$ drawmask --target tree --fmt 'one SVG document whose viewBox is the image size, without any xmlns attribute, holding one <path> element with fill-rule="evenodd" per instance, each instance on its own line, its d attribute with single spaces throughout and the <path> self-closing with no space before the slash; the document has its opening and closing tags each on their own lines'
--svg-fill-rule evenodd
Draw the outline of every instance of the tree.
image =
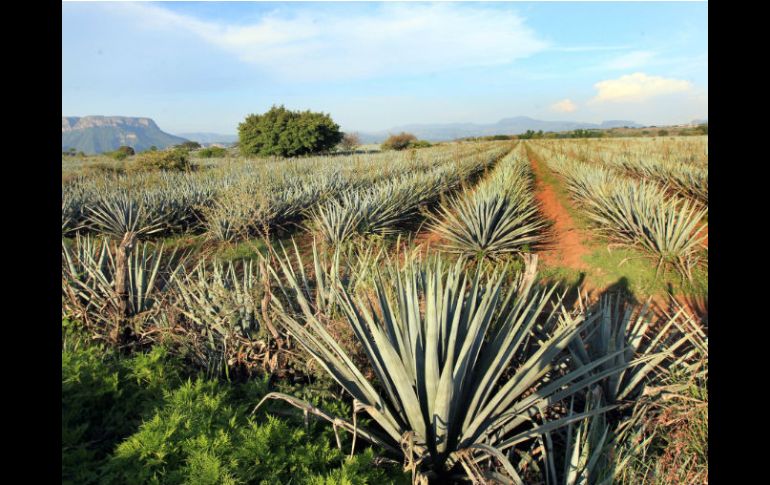
<svg viewBox="0 0 770 485">
<path fill-rule="evenodd" d="M 269 111 L 261 115 L 251 114 L 239 125 L 239 146 L 241 153 L 245 155 L 270 156 L 299 156 L 329 151 L 337 145 L 343 139 L 343 135 L 338 126 L 328 114 L 306 111 L 302 112 L 288 110 L 283 106 L 278 107 L 273 106 Z"/>
<path fill-rule="evenodd" d="M 658 136 L 668 136 L 669 134 L 669 132 L 668 131 L 664 129 L 660 129 L 658 132 Z"/>
<path fill-rule="evenodd" d="M 340 148 L 345 151 L 351 151 L 356 149 L 361 143 L 359 135 L 356 133 L 344 133 L 342 140 L 339 144 Z"/>
<path fill-rule="evenodd" d="M 390 135 L 381 145 L 381 150 L 401 150 L 405 149 L 409 147 L 411 143 L 417 141 L 417 137 L 411 133 L 401 132 L 400 134 L 394 135 Z"/>
</svg>

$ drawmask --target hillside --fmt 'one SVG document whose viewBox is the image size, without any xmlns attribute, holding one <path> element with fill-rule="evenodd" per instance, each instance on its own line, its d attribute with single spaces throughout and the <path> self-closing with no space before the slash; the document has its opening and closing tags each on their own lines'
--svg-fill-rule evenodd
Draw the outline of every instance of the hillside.
<svg viewBox="0 0 770 485">
<path fill-rule="evenodd" d="M 101 153 L 114 150 L 123 145 L 131 146 L 137 151 L 142 151 L 154 146 L 161 149 L 173 145 L 183 143 L 186 139 L 163 132 L 152 119 L 120 116 L 88 116 L 84 117 L 62 117 L 62 151 L 70 148 L 90 154 Z"/>
</svg>

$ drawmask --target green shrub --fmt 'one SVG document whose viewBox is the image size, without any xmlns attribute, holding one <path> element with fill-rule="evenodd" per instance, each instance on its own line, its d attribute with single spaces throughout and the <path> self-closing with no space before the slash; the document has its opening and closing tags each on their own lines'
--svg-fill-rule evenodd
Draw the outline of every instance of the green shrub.
<svg viewBox="0 0 770 485">
<path fill-rule="evenodd" d="M 226 156 L 228 152 L 225 148 L 213 146 L 211 147 L 203 148 L 197 152 L 197 155 L 202 158 L 222 158 Z"/>
<path fill-rule="evenodd" d="M 408 148 L 412 143 L 417 141 L 416 136 L 410 133 L 402 132 L 395 135 L 390 135 L 381 145 L 381 150 L 402 150 Z"/>
<path fill-rule="evenodd" d="M 189 161 L 187 152 L 180 149 L 172 149 L 174 150 L 144 152 L 137 156 L 133 163 L 128 168 L 137 171 L 149 171 L 153 170 L 176 171 L 182 171 L 191 169 L 191 165 Z"/>
<path fill-rule="evenodd" d="M 278 107 L 273 106 L 269 111 L 261 115 L 251 114 L 239 125 L 239 148 L 244 155 L 271 156 L 291 157 L 324 152 L 331 150 L 342 140 L 343 135 L 338 126 L 328 114 L 307 111 L 301 112 L 288 110 L 282 106 Z"/>
</svg>

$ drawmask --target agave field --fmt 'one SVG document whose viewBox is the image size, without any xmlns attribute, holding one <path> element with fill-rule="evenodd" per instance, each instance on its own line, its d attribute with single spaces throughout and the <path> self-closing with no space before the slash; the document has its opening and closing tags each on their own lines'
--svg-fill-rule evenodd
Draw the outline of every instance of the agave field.
<svg viewBox="0 0 770 485">
<path fill-rule="evenodd" d="M 91 171 L 83 161 L 62 168 L 63 474 L 64 483 L 429 483 L 580 484 L 707 483 L 708 291 L 708 156 L 706 136 L 673 138 L 459 142 L 394 152 L 284 159 L 193 159 L 195 170 L 184 172 Z M 556 265 L 564 222 L 551 219 L 547 206 L 561 209 L 587 249 L 577 282 L 561 276 L 577 269 Z"/>
</svg>

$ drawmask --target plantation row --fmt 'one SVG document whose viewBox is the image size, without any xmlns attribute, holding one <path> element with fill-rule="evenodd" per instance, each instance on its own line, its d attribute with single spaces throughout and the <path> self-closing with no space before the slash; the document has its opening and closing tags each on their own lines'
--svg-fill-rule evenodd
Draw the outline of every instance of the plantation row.
<svg viewBox="0 0 770 485">
<path fill-rule="evenodd" d="M 456 163 L 449 165 L 443 165 L 421 173 L 413 173 L 344 192 L 319 205 L 311 215 L 311 228 L 321 234 L 328 243 L 339 244 L 349 240 L 352 235 L 383 234 L 395 233 L 398 227 L 407 223 L 419 213 L 419 207 L 435 203 L 441 195 L 457 189 L 465 181 L 489 167 L 511 147 L 493 148 L 479 157 L 458 159 Z"/>
<path fill-rule="evenodd" d="M 572 196 L 577 202 L 579 207 L 608 238 L 622 243 L 634 245 L 653 255 L 657 260 L 658 270 L 665 265 L 672 265 L 685 276 L 691 279 L 693 267 L 706 261 L 704 242 L 706 238 L 708 208 L 688 199 L 681 199 L 669 196 L 664 188 L 655 182 L 624 177 L 609 169 L 597 164 L 584 163 L 559 153 L 547 144 L 540 144 L 539 149 L 549 167 L 563 177 Z"/>
<path fill-rule="evenodd" d="M 541 238 L 540 232 L 545 225 L 538 215 L 538 208 L 533 193 L 533 182 L 531 169 L 524 153 L 524 147 L 520 144 L 516 149 L 499 162 L 493 173 L 472 190 L 453 200 L 450 204 L 441 207 L 439 215 L 433 217 L 432 230 L 445 238 L 446 243 L 442 249 L 462 256 L 495 259 L 521 251 Z"/>
<path fill-rule="evenodd" d="M 705 138 L 687 139 L 652 141 L 588 141 L 579 143 L 571 142 L 549 142 L 547 146 L 556 153 L 613 170 L 619 173 L 637 178 L 658 182 L 663 188 L 670 189 L 675 193 L 704 205 L 708 206 L 708 185 L 707 144 Z"/>
<path fill-rule="evenodd" d="M 373 185 L 390 180 L 391 190 L 435 184 L 416 204 L 431 198 L 437 191 L 452 188 L 462 179 L 486 167 L 507 152 L 509 144 L 485 144 L 438 147 L 405 154 L 382 154 L 348 157 L 320 157 L 297 160 L 243 161 L 189 173 L 158 172 L 123 175 L 101 175 L 77 178 L 62 185 L 62 231 L 64 235 L 76 232 L 115 232 L 107 221 L 119 221 L 122 226 L 134 231 L 141 227 L 144 234 L 170 234 L 185 231 L 204 231 L 211 239 L 230 240 L 252 236 L 295 221 L 316 204 L 332 197 L 358 190 L 370 190 Z"/>
</svg>

